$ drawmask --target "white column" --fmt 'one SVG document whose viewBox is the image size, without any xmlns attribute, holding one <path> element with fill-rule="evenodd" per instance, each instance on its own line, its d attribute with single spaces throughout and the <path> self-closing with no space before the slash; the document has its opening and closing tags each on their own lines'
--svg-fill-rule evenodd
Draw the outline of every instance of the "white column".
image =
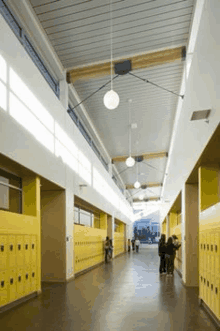
<svg viewBox="0 0 220 331">
<path fill-rule="evenodd" d="M 66 79 L 59 81 L 60 85 L 60 101 L 65 109 L 67 110 L 68 108 L 68 85 L 66 81 Z"/>
</svg>

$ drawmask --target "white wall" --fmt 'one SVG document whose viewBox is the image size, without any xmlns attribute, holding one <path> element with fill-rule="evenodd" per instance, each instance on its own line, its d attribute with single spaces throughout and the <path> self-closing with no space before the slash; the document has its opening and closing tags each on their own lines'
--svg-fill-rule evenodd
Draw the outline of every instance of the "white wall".
<svg viewBox="0 0 220 331">
<path fill-rule="evenodd" d="M 205 1 L 201 19 L 190 71 L 186 86 L 185 96 L 182 104 L 182 108 L 177 128 L 177 132 L 174 144 L 169 166 L 167 179 L 165 183 L 164 192 L 164 199 L 171 202 L 161 216 L 161 220 L 163 220 L 170 207 L 179 193 L 199 157 L 218 124 L 220 119 L 220 86 L 219 82 L 220 72 L 220 36 L 219 32 L 220 26 L 220 4 L 219 0 L 214 0 L 210 1 Z M 207 109 L 212 109 L 208 124 L 203 121 L 190 121 L 191 115 L 195 111 Z"/>
<path fill-rule="evenodd" d="M 89 185 L 85 193 L 80 192 L 79 185 L 85 182 L 77 174 L 46 148 L 29 132 L 12 117 L 9 111 L 9 92 L 7 92 L 7 107 L 6 111 L 0 108 L 0 121 L 1 125 L 0 136 L 0 152 L 38 174 L 66 189 L 66 197 L 68 202 L 67 225 L 67 234 L 71 235 L 72 229 L 73 212 L 70 207 L 72 203 L 72 198 L 74 194 L 81 196 L 81 197 L 109 214 L 116 213 L 125 224 L 130 222 L 128 218 L 122 214 L 108 201 Z M 10 69 L 13 69 L 23 82 L 36 98 L 50 114 L 54 120 L 54 122 L 59 124 L 73 141 L 80 150 L 98 170 L 108 183 L 113 190 L 117 193 L 119 198 L 122 199 L 122 195 L 101 163 L 75 125 L 39 71 L 26 53 L 23 47 L 13 33 L 1 15 L 0 17 L 0 54 L 6 60 L 8 75 Z M 6 84 L 9 88 L 9 79 Z M 57 137 L 53 134 L 55 139 Z"/>
</svg>

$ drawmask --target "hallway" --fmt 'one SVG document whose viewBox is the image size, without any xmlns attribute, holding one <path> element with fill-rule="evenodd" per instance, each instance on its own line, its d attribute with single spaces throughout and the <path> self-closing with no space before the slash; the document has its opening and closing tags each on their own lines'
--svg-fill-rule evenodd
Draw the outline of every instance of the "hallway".
<svg viewBox="0 0 220 331">
<path fill-rule="evenodd" d="M 183 331 L 188 330 L 212 331 L 217 330 L 205 313 L 198 305 L 197 295 L 195 289 L 187 289 L 182 286 L 180 276 L 175 272 L 174 277 L 160 276 L 158 272 L 159 260 L 157 254 L 157 247 L 150 246 L 137 253 L 126 254 L 117 258 L 109 264 L 101 266 L 85 274 L 66 284 L 44 284 L 42 295 L 0 315 L 0 329 L 7 331 L 29 331 L 33 330 L 50 331 L 94 330 L 98 331 L 111 330 L 132 330 Z"/>
</svg>

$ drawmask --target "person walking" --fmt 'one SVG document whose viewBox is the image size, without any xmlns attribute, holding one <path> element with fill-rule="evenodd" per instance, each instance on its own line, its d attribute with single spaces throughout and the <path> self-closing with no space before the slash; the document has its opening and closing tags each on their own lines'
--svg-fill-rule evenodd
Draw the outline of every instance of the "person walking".
<svg viewBox="0 0 220 331">
<path fill-rule="evenodd" d="M 112 239 L 110 239 L 109 242 L 109 255 L 110 259 L 112 259 L 113 253 L 113 248 Z"/>
<path fill-rule="evenodd" d="M 130 252 L 131 248 L 130 246 L 131 242 L 130 238 L 129 240 L 128 238 L 128 252 Z"/>
<path fill-rule="evenodd" d="M 181 245 L 178 240 L 178 237 L 176 235 L 172 235 L 173 243 L 175 247 L 174 254 L 174 264 L 175 262 L 176 254 L 177 250 L 180 250 L 178 249 L 182 246 Z"/>
<path fill-rule="evenodd" d="M 107 236 L 104 244 L 105 250 L 105 261 L 107 264 L 108 260 L 108 256 L 110 245 L 110 241 L 108 236 Z"/>
<path fill-rule="evenodd" d="M 160 274 L 165 274 L 166 272 L 166 256 L 165 258 L 166 252 L 166 238 L 165 234 L 161 234 L 161 236 L 158 247 L 158 254 L 160 257 L 160 263 L 159 270 Z"/>
<path fill-rule="evenodd" d="M 135 241 L 136 252 L 140 252 L 139 251 L 140 242 L 138 238 L 135 240 Z"/>
<path fill-rule="evenodd" d="M 167 271 L 167 275 L 173 275 L 174 269 L 174 257 L 176 248 L 174 244 L 173 243 L 173 238 L 171 237 L 169 237 L 166 247 L 166 259 Z"/>
<path fill-rule="evenodd" d="M 132 244 L 132 249 L 134 252 L 135 248 L 135 240 L 133 238 L 131 242 Z"/>
</svg>

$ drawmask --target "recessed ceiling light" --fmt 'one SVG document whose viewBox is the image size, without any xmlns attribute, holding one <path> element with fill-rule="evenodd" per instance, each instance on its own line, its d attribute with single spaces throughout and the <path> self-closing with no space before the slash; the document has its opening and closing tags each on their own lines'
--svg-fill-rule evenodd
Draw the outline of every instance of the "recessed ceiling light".
<svg viewBox="0 0 220 331">
<path fill-rule="evenodd" d="M 132 123 L 131 126 L 132 129 L 137 129 L 137 123 Z"/>
</svg>

